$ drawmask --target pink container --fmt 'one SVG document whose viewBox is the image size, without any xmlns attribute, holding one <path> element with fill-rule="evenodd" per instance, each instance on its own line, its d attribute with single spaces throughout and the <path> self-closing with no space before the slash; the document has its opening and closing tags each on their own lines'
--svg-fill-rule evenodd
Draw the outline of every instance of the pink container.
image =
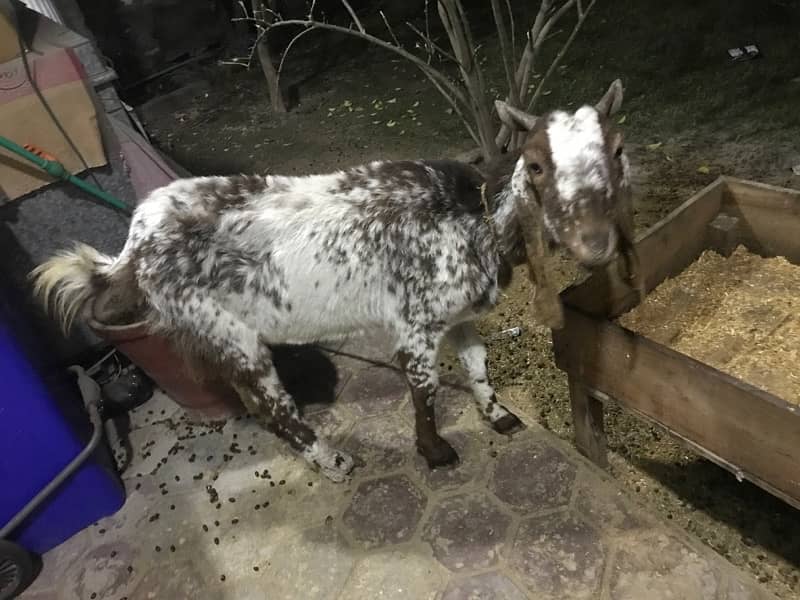
<svg viewBox="0 0 800 600">
<path fill-rule="evenodd" d="M 186 363 L 166 338 L 148 333 L 145 323 L 141 322 L 128 325 L 117 326 L 105 325 L 93 319 L 88 323 L 96 334 L 113 345 L 153 379 L 156 384 L 174 401 L 186 410 L 190 418 L 209 419 L 224 419 L 244 412 L 244 408 L 234 390 L 219 380 L 207 380 L 199 383 L 192 377 Z"/>
</svg>

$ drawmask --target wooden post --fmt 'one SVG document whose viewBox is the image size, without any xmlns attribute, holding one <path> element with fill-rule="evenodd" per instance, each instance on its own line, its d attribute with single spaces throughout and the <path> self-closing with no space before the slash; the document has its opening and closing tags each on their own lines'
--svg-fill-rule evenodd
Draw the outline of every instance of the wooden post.
<svg viewBox="0 0 800 600">
<path fill-rule="evenodd" d="M 730 257 L 735 250 L 739 242 L 738 230 L 739 228 L 739 218 L 721 213 L 708 225 L 707 234 L 709 238 L 709 247 L 725 257 Z"/>
<path fill-rule="evenodd" d="M 570 374 L 568 378 L 573 424 L 574 424 L 576 445 L 579 451 L 603 469 L 608 466 L 606 447 L 606 438 L 604 429 L 603 406 L 600 401 L 590 396 L 584 384 L 575 376 Z"/>
</svg>

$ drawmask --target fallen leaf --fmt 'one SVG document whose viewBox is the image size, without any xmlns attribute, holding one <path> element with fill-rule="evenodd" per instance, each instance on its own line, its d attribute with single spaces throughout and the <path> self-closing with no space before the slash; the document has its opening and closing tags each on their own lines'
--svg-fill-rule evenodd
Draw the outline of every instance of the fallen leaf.
<svg viewBox="0 0 800 600">
<path fill-rule="evenodd" d="M 800 164 L 796 164 L 798 165 L 794 165 L 791 170 L 796 175 L 800 176 Z"/>
<path fill-rule="evenodd" d="M 617 123 L 619 124 L 623 124 L 626 122 L 627 116 L 628 115 L 623 115 L 618 119 Z"/>
<path fill-rule="evenodd" d="M 393 120 L 391 120 L 386 123 L 386 126 L 391 128 L 392 127 L 396 126 L 397 123 Z"/>
<path fill-rule="evenodd" d="M 413 105 L 412 103 L 412 107 L 418 107 L 420 103 L 419 101 L 415 101 Z"/>
<path fill-rule="evenodd" d="M 452 115 L 454 111 L 453 110 L 452 108 L 448 108 L 444 111 L 449 115 Z"/>
<path fill-rule="evenodd" d="M 702 165 L 698 167 L 697 172 L 702 174 L 706 174 L 710 173 L 710 169 L 707 165 Z"/>
<path fill-rule="evenodd" d="M 392 104 L 397 102 L 397 99 L 394 97 L 386 101 L 387 104 Z"/>
<path fill-rule="evenodd" d="M 646 146 L 646 150 L 653 151 L 657 150 L 663 145 L 662 142 L 656 142 L 658 143 L 653 143 Z"/>
</svg>

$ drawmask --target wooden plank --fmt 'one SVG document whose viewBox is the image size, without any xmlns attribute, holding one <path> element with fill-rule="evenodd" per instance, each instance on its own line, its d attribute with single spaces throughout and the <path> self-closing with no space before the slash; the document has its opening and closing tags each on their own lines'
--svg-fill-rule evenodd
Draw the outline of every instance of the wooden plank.
<svg viewBox="0 0 800 600">
<path fill-rule="evenodd" d="M 726 179 L 726 191 L 724 209 L 726 213 L 739 218 L 740 224 L 738 235 L 742 243 L 752 251 L 766 257 L 784 256 L 795 264 L 800 264 L 800 242 L 798 238 L 800 230 L 800 191 L 733 179 Z"/>
<path fill-rule="evenodd" d="M 699 192 L 638 238 L 636 244 L 646 292 L 649 292 L 669 277 L 675 276 L 692 263 L 707 246 L 707 226 L 720 213 L 726 182 L 721 178 Z M 576 307 L 589 315 L 616 317 L 634 306 L 639 301 L 638 294 L 618 278 L 619 266 L 615 263 L 595 272 L 588 278 L 562 292 L 562 299 L 565 305 Z"/>
<path fill-rule="evenodd" d="M 670 435 L 678 440 L 700 456 L 714 463 L 733 474 L 739 481 L 747 480 L 787 503 L 795 508 L 800 509 L 800 499 L 792 498 L 769 484 L 753 473 L 745 472 L 725 459 L 711 452 L 689 439 L 677 433 L 651 417 L 631 407 L 625 407 L 632 413 L 654 425 L 659 427 Z M 591 395 L 604 405 L 619 404 L 616 400 L 606 394 L 592 389 L 586 388 Z"/>
<path fill-rule="evenodd" d="M 587 389 L 577 377 L 570 375 L 568 380 L 576 445 L 580 452 L 599 466 L 603 468 L 608 467 L 606 438 L 604 428 L 602 402 L 590 395 Z"/>
<path fill-rule="evenodd" d="M 566 308 L 566 328 L 552 333 L 558 367 L 578 377 L 583 384 L 613 397 L 623 405 L 649 417 L 710 453 L 723 458 L 743 472 L 751 473 L 786 496 L 800 500 L 800 420 L 797 407 L 690 358 L 608 322 L 595 319 L 574 309 Z"/>
</svg>

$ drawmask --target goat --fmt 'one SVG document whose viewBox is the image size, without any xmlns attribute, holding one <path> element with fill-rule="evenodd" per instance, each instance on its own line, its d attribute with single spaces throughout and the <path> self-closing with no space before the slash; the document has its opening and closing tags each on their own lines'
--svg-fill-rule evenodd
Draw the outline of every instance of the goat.
<svg viewBox="0 0 800 600">
<path fill-rule="evenodd" d="M 35 292 L 67 329 L 77 316 L 87 316 L 102 295 L 140 308 L 151 331 L 173 338 L 176 347 L 232 384 L 249 412 L 268 418 L 272 429 L 332 481 L 344 481 L 354 465 L 351 457 L 327 445 L 300 415 L 295 403 L 282 387 L 271 361 L 270 345 L 310 343 L 344 337 L 359 331 L 382 330 L 390 337 L 411 392 L 415 415 L 416 445 L 431 469 L 459 461 L 454 448 L 437 433 L 433 405 L 438 386 L 437 353 L 445 338 L 453 345 L 468 375 L 477 407 L 497 432 L 509 433 L 523 426 L 519 418 L 498 401 L 487 373 L 487 352 L 473 322 L 497 303 L 500 290 L 509 284 L 513 266 L 524 262 L 532 221 L 520 215 L 534 215 L 552 241 L 568 249 L 580 263 L 591 266 L 608 263 L 627 235 L 622 207 L 627 206 L 628 168 L 620 135 L 612 130 L 609 118 L 621 106 L 622 86 L 616 80 L 596 106 L 585 106 L 572 113 L 555 111 L 538 119 L 498 101 L 499 118 L 514 129 L 527 131 L 521 151 L 507 153 L 483 175 L 466 164 L 444 160 L 374 162 L 337 173 L 297 177 L 267 176 L 198 177 L 179 180 L 152 192 L 136 209 L 121 254 L 110 258 L 85 245 L 60 253 L 32 271 Z"/>
</svg>

